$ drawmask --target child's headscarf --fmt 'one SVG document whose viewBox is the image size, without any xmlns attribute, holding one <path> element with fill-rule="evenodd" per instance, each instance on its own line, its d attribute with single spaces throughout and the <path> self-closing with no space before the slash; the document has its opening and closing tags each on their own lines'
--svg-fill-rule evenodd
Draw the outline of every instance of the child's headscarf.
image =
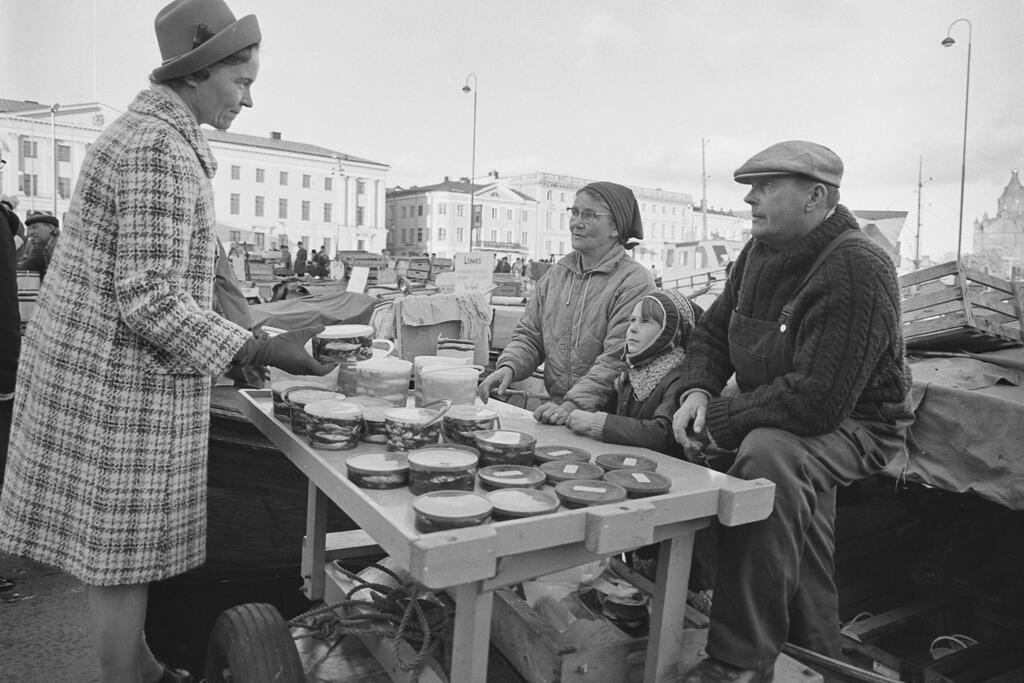
<svg viewBox="0 0 1024 683">
<path fill-rule="evenodd" d="M 625 353 L 624 358 L 631 366 L 636 366 L 660 354 L 674 346 L 683 347 L 695 324 L 696 318 L 693 306 L 686 297 L 672 290 L 658 290 L 645 296 L 644 299 L 652 299 L 662 310 L 664 321 L 659 335 L 645 348 L 634 354 Z"/>
</svg>

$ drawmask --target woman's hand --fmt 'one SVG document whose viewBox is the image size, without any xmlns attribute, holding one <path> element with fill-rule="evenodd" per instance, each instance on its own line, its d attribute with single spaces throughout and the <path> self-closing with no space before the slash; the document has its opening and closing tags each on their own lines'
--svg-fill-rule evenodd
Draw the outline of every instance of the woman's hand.
<svg viewBox="0 0 1024 683">
<path fill-rule="evenodd" d="M 553 402 L 548 402 L 541 405 L 535 410 L 534 415 L 535 420 L 544 424 L 563 425 L 567 422 L 569 415 L 569 409 L 560 404 Z"/>
<path fill-rule="evenodd" d="M 503 366 L 498 368 L 484 379 L 480 383 L 478 387 L 478 396 L 484 404 L 488 402 L 491 392 L 502 398 L 505 395 L 513 376 L 513 370 L 507 366 Z"/>
<path fill-rule="evenodd" d="M 579 409 L 575 409 L 569 415 L 566 425 L 576 433 L 583 435 L 590 435 L 590 430 L 595 414 L 595 413 Z"/>
</svg>

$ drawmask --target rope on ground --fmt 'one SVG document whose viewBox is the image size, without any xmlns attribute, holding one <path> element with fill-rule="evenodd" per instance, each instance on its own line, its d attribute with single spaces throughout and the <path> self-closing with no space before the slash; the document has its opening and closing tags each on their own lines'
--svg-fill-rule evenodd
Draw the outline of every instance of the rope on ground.
<svg viewBox="0 0 1024 683">
<path fill-rule="evenodd" d="M 394 579 L 396 586 L 373 583 L 335 562 L 334 566 L 355 584 L 342 601 L 318 606 L 290 620 L 288 624 L 307 630 L 294 638 L 317 637 L 333 640 L 331 650 L 345 635 L 384 637 L 391 641 L 396 664 L 400 670 L 413 672 L 417 676 L 428 659 L 442 644 L 450 628 L 450 614 L 444 603 L 433 593 L 414 582 L 406 582 L 387 567 L 376 564 L 369 565 Z M 399 648 L 403 640 L 414 646 L 420 644 L 411 661 L 404 661 Z M 365 590 L 370 591 L 371 600 L 355 599 L 352 595 Z M 336 610 L 342 610 L 346 616 L 340 616 Z M 425 611 L 425 606 L 438 608 Z"/>
</svg>

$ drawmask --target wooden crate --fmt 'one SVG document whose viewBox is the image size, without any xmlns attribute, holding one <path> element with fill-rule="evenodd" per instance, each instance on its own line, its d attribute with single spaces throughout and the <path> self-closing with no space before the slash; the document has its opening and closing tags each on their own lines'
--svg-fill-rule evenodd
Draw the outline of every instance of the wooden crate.
<svg viewBox="0 0 1024 683">
<path fill-rule="evenodd" d="M 953 261 L 910 273 L 899 278 L 902 300 L 903 330 L 908 349 L 982 352 L 1004 348 L 1024 346 L 1021 321 L 1024 302 L 1019 284 L 964 267 L 962 263 Z"/>
<path fill-rule="evenodd" d="M 529 683 L 637 683 L 642 682 L 647 639 L 630 637 L 602 616 L 596 615 L 573 595 L 563 603 L 577 619 L 563 631 L 558 630 L 513 591 L 506 588 L 495 591 L 492 618 L 491 642 Z M 679 651 L 679 676 L 702 658 L 708 629 L 684 629 Z M 788 656 L 780 655 L 775 667 L 775 680 L 790 683 L 821 683 L 823 677 Z"/>
</svg>

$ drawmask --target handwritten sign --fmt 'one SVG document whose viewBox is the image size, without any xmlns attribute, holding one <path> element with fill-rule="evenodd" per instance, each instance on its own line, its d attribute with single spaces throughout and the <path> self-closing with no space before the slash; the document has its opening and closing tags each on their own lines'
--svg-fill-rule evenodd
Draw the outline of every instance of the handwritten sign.
<svg viewBox="0 0 1024 683">
<path fill-rule="evenodd" d="M 360 293 L 364 292 L 367 284 L 369 272 L 369 268 L 364 266 L 354 266 L 351 271 L 346 291 Z"/>
<path fill-rule="evenodd" d="M 458 293 L 465 292 L 487 292 L 493 289 L 493 270 L 495 262 L 494 253 L 489 251 L 475 251 L 467 253 L 456 253 L 453 265 L 455 280 L 454 292 Z"/>
</svg>

